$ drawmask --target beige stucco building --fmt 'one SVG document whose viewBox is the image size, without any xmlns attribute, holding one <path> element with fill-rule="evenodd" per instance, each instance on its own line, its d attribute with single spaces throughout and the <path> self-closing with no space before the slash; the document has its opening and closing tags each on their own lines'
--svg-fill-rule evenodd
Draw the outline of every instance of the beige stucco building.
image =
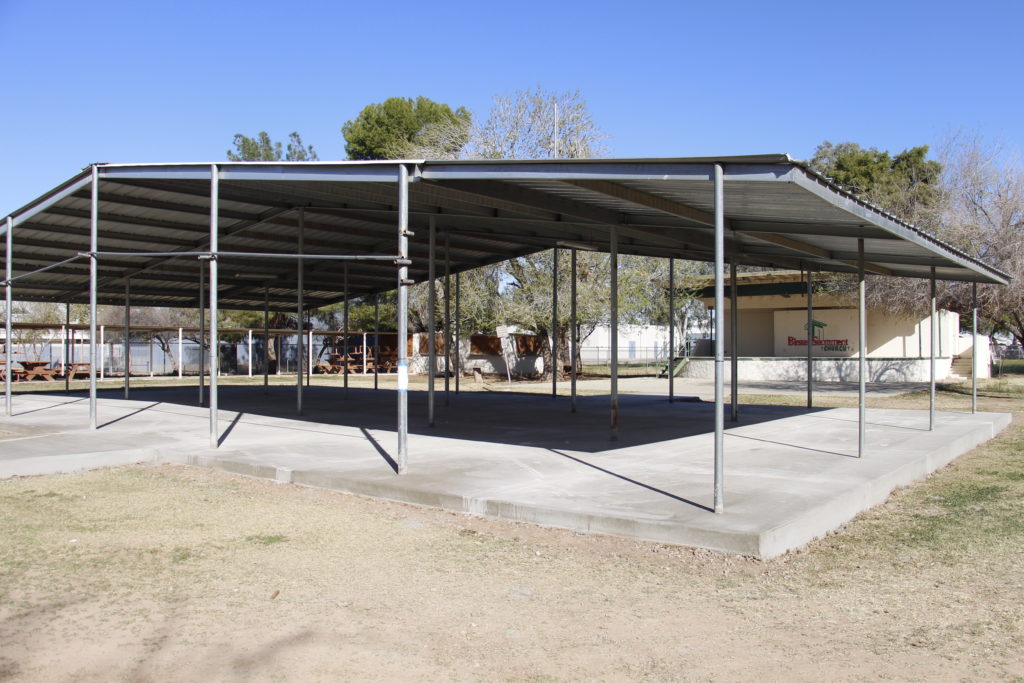
<svg viewBox="0 0 1024 683">
<path fill-rule="evenodd" d="M 806 282 L 799 271 L 760 272 L 737 275 L 737 312 L 739 377 L 750 380 L 763 379 L 796 380 L 806 378 L 807 334 L 807 307 Z M 930 372 L 931 328 L 928 314 L 915 316 L 897 315 L 869 308 L 867 312 L 867 350 L 868 382 L 928 381 Z M 812 350 L 815 381 L 857 381 L 858 331 L 857 308 L 835 295 L 815 292 L 813 299 L 814 340 Z M 974 352 L 971 333 L 960 334 L 959 316 L 953 312 L 941 310 L 937 312 L 936 379 L 946 379 L 952 375 L 969 376 Z M 692 358 L 682 370 L 680 376 L 713 377 L 713 359 L 699 355 Z M 981 335 L 979 339 L 978 377 L 989 377 L 989 339 Z M 727 356 L 732 354 L 730 304 L 727 285 L 725 320 L 725 346 Z M 713 311 L 714 300 L 706 288 L 698 296 Z M 706 345 L 697 353 L 710 355 L 710 346 Z"/>
</svg>

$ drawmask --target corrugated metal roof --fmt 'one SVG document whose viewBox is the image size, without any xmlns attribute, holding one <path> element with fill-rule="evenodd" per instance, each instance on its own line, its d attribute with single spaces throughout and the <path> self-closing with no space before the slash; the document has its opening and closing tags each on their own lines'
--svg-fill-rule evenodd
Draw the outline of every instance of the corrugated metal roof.
<svg viewBox="0 0 1024 683">
<path fill-rule="evenodd" d="M 713 257 L 714 164 L 724 165 L 727 253 L 737 252 L 741 264 L 854 272 L 858 238 L 864 238 L 868 271 L 926 278 L 933 266 L 941 279 L 1004 283 L 1008 276 L 855 197 L 783 154 L 710 158 L 551 160 L 537 161 L 215 162 L 219 173 L 219 239 L 221 251 L 296 253 L 299 207 L 304 207 L 306 254 L 396 254 L 397 245 L 397 165 L 405 163 L 410 173 L 411 278 L 427 278 L 427 223 L 432 216 L 437 223 L 439 267 L 448 241 L 453 273 L 569 242 L 606 250 L 612 226 L 619 232 L 620 252 L 707 261 Z M 131 278 L 133 302 L 140 305 L 197 305 L 199 259 L 174 254 L 208 249 L 210 164 L 100 164 L 100 251 L 168 253 L 162 257 L 100 258 L 100 302 L 121 303 L 126 279 Z M 14 222 L 14 271 L 16 276 L 89 251 L 90 168 L 11 214 Z M 296 261 L 221 256 L 219 260 L 221 305 L 261 309 L 266 286 L 274 307 L 291 307 L 296 297 Z M 311 307 L 341 300 L 346 266 L 351 296 L 391 290 L 396 285 L 396 267 L 388 261 L 318 262 L 305 265 L 306 300 Z M 15 298 L 79 302 L 87 300 L 88 263 L 81 259 L 15 282 Z"/>
</svg>

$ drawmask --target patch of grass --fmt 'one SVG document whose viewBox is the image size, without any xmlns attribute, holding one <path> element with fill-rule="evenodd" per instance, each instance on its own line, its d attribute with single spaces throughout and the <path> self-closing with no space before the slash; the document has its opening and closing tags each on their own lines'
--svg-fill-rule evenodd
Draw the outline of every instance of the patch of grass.
<svg viewBox="0 0 1024 683">
<path fill-rule="evenodd" d="M 271 545 L 288 541 L 289 540 L 287 536 L 282 534 L 276 534 L 272 535 L 252 535 L 245 537 L 245 540 L 260 545 Z"/>
</svg>

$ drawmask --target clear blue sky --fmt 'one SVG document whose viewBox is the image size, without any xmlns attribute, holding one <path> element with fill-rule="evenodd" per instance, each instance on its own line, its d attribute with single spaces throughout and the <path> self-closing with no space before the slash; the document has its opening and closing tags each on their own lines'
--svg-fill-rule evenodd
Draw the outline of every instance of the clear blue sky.
<svg viewBox="0 0 1024 683">
<path fill-rule="evenodd" d="M 683 156 L 785 152 L 807 159 L 821 140 L 852 141 L 893 151 L 920 144 L 933 144 L 960 126 L 1024 148 L 1022 97 L 1024 3 L 1016 2 L 707 2 L 480 2 L 273 2 L 105 0 L 101 2 L 0 0 L 0 150 L 0 216 L 22 205 L 94 162 L 223 160 L 234 134 L 266 131 L 281 141 L 294 129 L 326 159 L 344 158 L 340 126 L 367 104 L 393 96 L 425 96 L 485 115 L 493 94 L 540 85 L 549 90 L 581 89 L 615 156 Z"/>
</svg>

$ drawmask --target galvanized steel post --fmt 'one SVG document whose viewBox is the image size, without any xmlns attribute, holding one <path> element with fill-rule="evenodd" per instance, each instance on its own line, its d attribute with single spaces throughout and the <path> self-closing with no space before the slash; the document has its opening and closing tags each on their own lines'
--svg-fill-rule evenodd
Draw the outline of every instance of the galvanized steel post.
<svg viewBox="0 0 1024 683">
<path fill-rule="evenodd" d="M 373 388 L 376 390 L 379 388 L 378 381 L 380 357 L 380 336 L 379 313 L 379 301 L 380 297 L 379 293 L 374 295 L 374 384 Z"/>
<path fill-rule="evenodd" d="M 343 266 L 343 288 L 344 292 L 343 317 L 343 377 L 344 395 L 346 399 L 348 398 L 349 378 L 349 352 L 350 348 L 349 339 L 349 267 L 347 262 Z"/>
<path fill-rule="evenodd" d="M 558 353 L 558 259 L 559 250 L 557 246 L 553 248 L 552 263 L 552 322 L 550 338 L 551 352 L 552 394 L 552 398 L 557 397 Z"/>
<path fill-rule="evenodd" d="M 668 362 L 667 367 L 669 390 L 668 400 L 670 403 L 674 402 L 675 351 L 675 336 L 674 332 L 675 318 L 675 277 L 674 257 L 668 258 L 669 270 L 669 274 L 668 285 L 669 289 L 668 324 L 669 328 L 668 332 L 669 336 Z"/>
<path fill-rule="evenodd" d="M 205 341 L 205 336 L 206 332 L 205 327 L 206 314 L 205 295 L 205 270 L 206 266 L 200 259 L 199 264 L 199 295 L 198 299 L 199 311 L 199 343 L 198 380 L 199 402 L 200 407 L 206 405 L 205 400 L 205 374 L 206 370 Z"/>
<path fill-rule="evenodd" d="M 302 394 L 303 360 L 303 338 L 304 280 L 304 263 L 302 256 L 304 249 L 304 208 L 298 208 L 298 231 L 297 252 L 299 256 L 297 260 L 297 324 L 296 347 L 296 373 L 297 377 L 296 392 L 296 408 L 298 416 L 303 414 Z"/>
<path fill-rule="evenodd" d="M 862 457 L 866 439 L 866 355 L 867 351 L 866 322 L 865 281 L 864 245 L 863 238 L 858 238 L 858 376 L 858 457 Z"/>
<path fill-rule="evenodd" d="M 455 317 L 453 327 L 453 341 L 452 345 L 453 359 L 453 369 L 455 389 L 455 394 L 458 395 L 460 391 L 461 359 L 460 344 L 461 302 L 461 273 L 456 273 L 455 278 Z"/>
<path fill-rule="evenodd" d="M 220 355 L 219 350 L 218 317 L 218 263 L 217 259 L 219 232 L 219 169 L 215 163 L 211 168 L 210 233 L 209 286 L 210 334 L 210 385 L 209 396 L 210 448 L 217 448 L 219 439 L 218 418 L 218 379 Z"/>
<path fill-rule="evenodd" d="M 444 370 L 445 379 L 444 383 L 445 399 L 445 406 L 449 405 L 451 352 L 450 347 L 451 340 L 450 293 L 450 235 L 446 230 L 445 237 L 445 254 L 444 287 L 445 294 L 444 309 L 444 347 L 445 351 Z"/>
<path fill-rule="evenodd" d="M 807 409 L 813 408 L 813 343 L 814 339 L 813 324 L 813 286 L 812 273 L 809 263 L 806 270 L 807 278 L 807 319 L 806 328 L 807 332 L 806 337 L 807 342 L 806 363 L 807 403 Z"/>
<path fill-rule="evenodd" d="M 397 466 L 399 475 L 407 471 L 408 445 L 408 288 L 408 237 L 409 193 L 408 168 L 403 164 L 398 165 L 398 254 L 399 264 L 397 276 L 398 294 L 396 327 L 397 333 L 398 376 L 397 381 Z"/>
<path fill-rule="evenodd" d="M 64 375 L 65 393 L 69 392 L 70 386 L 70 377 L 69 366 L 72 361 L 72 349 L 70 339 L 72 332 L 70 318 L 70 303 L 65 303 L 65 321 L 63 338 L 64 350 L 64 361 L 62 367 L 62 371 Z"/>
<path fill-rule="evenodd" d="M 570 330 L 572 346 L 571 355 L 571 398 L 570 405 L 572 414 L 576 412 L 577 384 L 577 367 L 579 359 L 579 352 L 578 347 L 579 343 L 577 325 L 577 250 L 573 247 L 570 251 L 571 264 L 570 305 Z"/>
<path fill-rule="evenodd" d="M 125 286 L 124 327 L 123 332 L 124 380 L 123 390 L 125 399 L 129 399 L 130 385 L 131 353 L 130 336 L 130 316 L 131 312 L 130 289 L 130 279 L 125 279 Z"/>
<path fill-rule="evenodd" d="M 13 340 L 12 333 L 13 304 L 11 279 L 13 275 L 13 218 L 8 215 L 6 229 L 5 274 L 6 281 L 5 286 L 6 314 L 5 319 L 5 414 L 9 417 L 13 415 L 12 393 L 13 355 L 12 345 Z"/>
<path fill-rule="evenodd" d="M 610 346 L 610 438 L 613 442 L 618 440 L 619 418 L 618 385 L 618 234 L 617 227 L 613 225 L 610 229 L 610 320 L 611 327 Z"/>
<path fill-rule="evenodd" d="M 264 290 L 263 333 L 264 331 L 263 378 L 264 394 L 268 394 L 269 378 L 269 353 L 271 341 L 269 331 L 269 288 L 265 285 Z"/>
<path fill-rule="evenodd" d="M 435 391 L 436 367 L 436 282 L 435 261 L 436 239 L 436 222 L 434 216 L 430 216 L 428 226 L 428 341 L 428 362 L 427 366 L 428 394 L 428 423 L 432 428 L 435 423 L 434 409 Z"/>
<path fill-rule="evenodd" d="M 978 318 L 977 295 L 977 282 L 972 283 L 972 406 L 971 410 L 972 414 L 977 412 L 977 384 L 978 364 L 977 360 L 978 356 Z"/>
<path fill-rule="evenodd" d="M 179 326 L 178 331 L 178 369 L 177 373 L 180 380 L 183 376 L 183 328 Z M 101 343 L 103 336 L 103 329 L 101 326 Z"/>
<path fill-rule="evenodd" d="M 936 285 L 935 274 L 936 270 L 934 266 L 930 270 L 930 370 L 929 393 L 929 431 L 933 430 L 935 421 L 936 387 L 936 339 L 938 335 L 936 316 Z"/>
<path fill-rule="evenodd" d="M 737 289 L 737 266 L 734 252 L 730 259 L 730 356 L 731 362 L 730 366 L 731 378 L 731 421 L 738 421 L 738 313 L 737 302 L 738 298 Z"/>
<path fill-rule="evenodd" d="M 250 329 L 246 332 L 248 333 L 247 346 L 247 355 L 248 377 L 252 378 L 253 364 L 253 360 L 252 356 L 253 348 L 253 339 L 252 330 Z"/>
<path fill-rule="evenodd" d="M 714 418 L 714 513 L 724 513 L 724 321 L 724 194 L 724 176 L 722 164 L 714 164 L 714 241 L 715 253 L 714 257 L 715 317 L 715 395 Z"/>
<path fill-rule="evenodd" d="M 89 294 L 89 346 L 89 424 L 91 429 L 97 429 L 97 388 L 96 384 L 97 350 L 96 340 L 97 328 L 97 282 L 98 268 L 96 252 L 98 251 L 99 191 L 98 166 L 92 165 L 92 174 L 90 224 L 90 271 Z"/>
</svg>

